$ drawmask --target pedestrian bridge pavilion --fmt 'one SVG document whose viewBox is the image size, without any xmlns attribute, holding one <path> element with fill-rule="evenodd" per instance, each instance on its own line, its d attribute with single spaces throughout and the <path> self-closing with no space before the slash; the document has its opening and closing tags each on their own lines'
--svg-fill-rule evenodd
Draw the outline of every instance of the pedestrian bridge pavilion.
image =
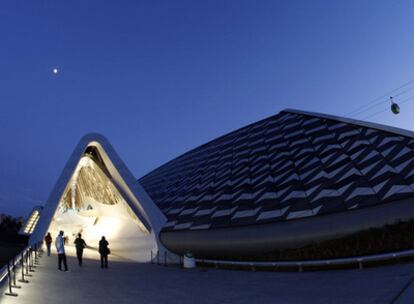
<svg viewBox="0 0 414 304">
<path fill-rule="evenodd" d="M 30 244 L 39 243 L 50 230 L 54 238 L 59 230 L 64 230 L 71 245 L 77 233 L 81 233 L 89 246 L 95 246 L 103 234 L 108 240 L 113 253 L 130 260 L 148 262 L 158 252 L 180 255 L 189 252 L 201 259 L 240 261 L 287 261 L 343 258 L 412 249 L 412 244 L 404 232 L 414 230 L 414 135 L 412 131 L 330 115 L 288 109 L 224 135 L 185 153 L 159 167 L 137 180 L 104 136 L 92 133 L 82 138 L 66 164 L 43 209 L 36 209 L 23 230 L 30 235 Z"/>
<path fill-rule="evenodd" d="M 85 135 L 76 147 L 52 190 L 44 207 L 35 208 L 22 229 L 23 234 L 30 235 L 29 245 L 38 245 L 50 231 L 54 239 L 60 229 L 69 237 L 68 248 L 70 273 L 57 272 L 57 256 L 41 258 L 29 283 L 16 290 L 18 297 L 8 297 L 1 294 L 0 303 L 71 303 L 84 299 L 86 303 L 118 302 L 135 304 L 138 298 L 147 303 L 253 303 L 414 303 L 414 270 L 412 262 L 369 268 L 385 261 L 403 261 L 414 256 L 411 232 L 414 228 L 414 132 L 351 119 L 294 110 L 284 110 L 278 114 L 241 128 L 198 147 L 170 161 L 137 180 L 104 136 L 94 133 Z M 78 232 L 82 234 L 89 247 L 85 252 L 85 267 L 77 268 L 71 245 Z M 109 271 L 100 269 L 96 248 L 102 235 L 108 239 L 111 250 Z M 176 264 L 188 250 L 197 258 L 199 269 L 182 269 Z M 13 283 L 13 275 L 8 279 L 3 268 L 0 281 Z M 240 268 L 246 271 L 219 270 L 215 267 Z M 274 272 L 287 267 L 295 273 Z M 349 270 L 331 270 L 338 266 L 354 268 Z M 315 269 L 328 268 L 329 271 L 306 272 Z M 256 272 L 260 267 L 273 272 Z"/>
</svg>

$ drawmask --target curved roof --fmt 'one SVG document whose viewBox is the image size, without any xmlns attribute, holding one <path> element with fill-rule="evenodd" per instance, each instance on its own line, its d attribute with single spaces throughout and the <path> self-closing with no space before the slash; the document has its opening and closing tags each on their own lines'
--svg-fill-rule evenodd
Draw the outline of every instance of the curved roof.
<svg viewBox="0 0 414 304">
<path fill-rule="evenodd" d="M 204 229 L 291 220 L 367 207 L 390 202 L 414 196 L 414 136 L 410 131 L 339 117 L 293 110 L 285 110 L 276 115 L 257 122 L 218 138 L 188 152 L 156 169 L 138 180 L 169 220 L 162 230 Z"/>
</svg>

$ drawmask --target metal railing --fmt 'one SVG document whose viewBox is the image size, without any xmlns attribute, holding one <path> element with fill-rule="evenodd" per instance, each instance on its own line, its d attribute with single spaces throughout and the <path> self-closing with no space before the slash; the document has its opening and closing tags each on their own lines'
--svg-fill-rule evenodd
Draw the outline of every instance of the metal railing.
<svg viewBox="0 0 414 304">
<path fill-rule="evenodd" d="M 20 252 L 6 263 L 0 270 L 0 288 L 7 282 L 8 286 L 5 295 L 15 297 L 19 295 L 13 289 L 21 289 L 22 286 L 18 285 L 17 282 L 23 283 L 27 284 L 30 281 L 26 279 L 33 276 L 31 273 L 35 272 L 35 268 L 39 265 L 39 261 L 41 244 L 40 243 L 33 246 L 27 246 Z M 20 273 L 20 279 L 17 281 L 17 277 Z"/>
<path fill-rule="evenodd" d="M 183 265 L 183 259 L 181 255 L 178 255 L 172 254 L 167 251 L 155 251 L 155 252 L 151 250 L 150 255 L 150 263 L 153 264 L 161 265 L 165 266 L 172 265 L 179 265 L 182 269 Z"/>
<path fill-rule="evenodd" d="M 245 261 L 223 260 L 218 260 L 198 258 L 195 259 L 198 265 L 203 269 L 209 265 L 218 268 L 219 266 L 226 267 L 236 267 L 249 268 L 254 271 L 258 268 L 261 268 L 271 270 L 276 270 L 286 268 L 296 268 L 300 273 L 307 267 L 311 268 L 314 267 L 336 267 L 351 266 L 363 269 L 368 263 L 392 261 L 397 261 L 404 258 L 414 258 L 414 249 L 388 253 L 344 258 L 325 259 L 315 260 L 278 261 Z M 183 256 L 181 255 L 172 254 L 167 251 L 162 252 L 158 251 L 151 251 L 150 260 L 152 264 L 167 266 L 169 265 L 179 265 L 183 268 Z"/>
<path fill-rule="evenodd" d="M 203 267 L 206 265 L 212 265 L 216 267 L 221 266 L 237 266 L 247 268 L 254 270 L 258 267 L 276 270 L 279 268 L 296 268 L 299 272 L 303 271 L 305 267 L 329 267 L 352 266 L 357 266 L 361 269 L 368 263 L 378 262 L 393 261 L 404 258 L 414 257 L 414 249 L 388 253 L 354 257 L 318 260 L 308 260 L 286 261 L 265 262 L 251 261 L 238 261 L 220 260 L 198 259 L 195 260 Z"/>
</svg>

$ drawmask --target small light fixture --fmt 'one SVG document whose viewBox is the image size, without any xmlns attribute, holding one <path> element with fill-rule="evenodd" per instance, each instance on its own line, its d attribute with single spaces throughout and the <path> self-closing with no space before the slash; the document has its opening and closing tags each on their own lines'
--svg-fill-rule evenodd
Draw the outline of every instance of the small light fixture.
<svg viewBox="0 0 414 304">
<path fill-rule="evenodd" d="M 398 104 L 393 102 L 393 97 L 390 97 L 391 105 L 391 109 L 392 113 L 397 115 L 398 114 L 400 113 L 400 108 Z"/>
</svg>

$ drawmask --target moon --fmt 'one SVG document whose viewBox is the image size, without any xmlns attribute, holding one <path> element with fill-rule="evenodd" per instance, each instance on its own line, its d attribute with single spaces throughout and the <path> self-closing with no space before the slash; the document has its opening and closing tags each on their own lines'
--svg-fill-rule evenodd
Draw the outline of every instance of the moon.
<svg viewBox="0 0 414 304">
<path fill-rule="evenodd" d="M 59 72 L 60 71 L 56 68 L 53 69 L 53 74 L 57 75 Z"/>
</svg>

